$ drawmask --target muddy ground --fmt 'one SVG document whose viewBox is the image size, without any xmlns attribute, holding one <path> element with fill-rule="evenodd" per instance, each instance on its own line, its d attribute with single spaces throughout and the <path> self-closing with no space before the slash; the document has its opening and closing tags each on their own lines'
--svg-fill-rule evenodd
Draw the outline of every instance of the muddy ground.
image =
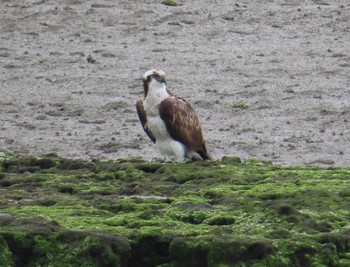
<svg viewBox="0 0 350 267">
<path fill-rule="evenodd" d="M 277 164 L 313 164 L 333 166 L 350 166 L 350 5 L 348 0 L 212 1 L 206 0 L 178 1 L 179 6 L 166 6 L 159 0 L 132 1 L 62 0 L 1 0 L 0 5 L 0 148 L 18 154 L 40 155 L 52 152 L 69 158 L 104 159 L 126 157 L 140 157 L 149 160 L 158 154 L 139 124 L 134 105 L 142 96 L 141 76 L 149 68 L 160 68 L 166 72 L 169 88 L 189 101 L 198 112 L 209 148 L 216 159 L 226 155 L 271 160 Z M 238 101 L 248 105 L 234 106 Z"/>
</svg>

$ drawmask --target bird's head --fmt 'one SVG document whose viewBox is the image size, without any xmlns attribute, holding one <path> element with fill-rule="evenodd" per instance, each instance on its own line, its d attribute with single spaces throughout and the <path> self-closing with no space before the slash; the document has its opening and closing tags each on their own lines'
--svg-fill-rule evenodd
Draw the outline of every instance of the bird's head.
<svg viewBox="0 0 350 267">
<path fill-rule="evenodd" d="M 165 76 L 165 72 L 161 70 L 158 70 L 152 69 L 144 73 L 143 78 L 144 96 L 147 96 L 149 88 L 164 88 L 164 87 L 166 84 Z"/>
</svg>

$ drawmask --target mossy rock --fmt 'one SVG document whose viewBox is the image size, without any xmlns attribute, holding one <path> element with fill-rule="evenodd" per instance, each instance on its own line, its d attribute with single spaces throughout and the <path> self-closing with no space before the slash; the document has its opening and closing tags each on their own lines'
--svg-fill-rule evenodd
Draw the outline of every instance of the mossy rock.
<svg viewBox="0 0 350 267">
<path fill-rule="evenodd" d="M 51 223 L 43 221 L 21 220 L 8 217 L 5 224 L 3 219 L 0 223 L 4 226 L 0 232 L 0 236 L 1 266 L 102 266 L 127 266 L 131 248 L 129 242 L 123 237 L 108 233 L 102 232 L 74 231 L 64 230 L 54 223 L 49 230 L 45 230 Z M 12 225 L 11 229 L 8 225 Z"/>
<path fill-rule="evenodd" d="M 212 217 L 209 219 L 204 222 L 210 225 L 230 225 L 235 223 L 236 219 L 235 217 L 225 215 L 223 216 L 218 216 Z"/>
<path fill-rule="evenodd" d="M 56 166 L 58 164 L 57 163 L 54 158 L 44 158 L 28 157 L 20 158 L 16 157 L 18 158 L 11 158 L 3 161 L 2 164 L 2 168 L 4 172 L 14 172 L 19 173 L 30 172 L 34 172 L 38 171 L 42 169 L 48 169 Z"/>
<path fill-rule="evenodd" d="M 350 261 L 349 202 L 350 168 L 325 168 L 314 166 L 275 166 L 271 162 L 251 159 L 242 161 L 234 157 L 225 157 L 221 160 L 175 163 L 157 163 L 126 159 L 94 162 L 76 159 L 64 159 L 51 154 L 40 158 L 28 157 L 12 157 L 1 160 L 0 193 L 0 251 L 2 255 L 0 266 L 138 266 L 337 266 L 347 266 Z"/>
<path fill-rule="evenodd" d="M 0 266 L 4 266 L 9 267 L 15 266 L 15 264 L 13 260 L 13 255 L 5 239 L 0 234 L 0 256 L 1 254 L 0 261 Z"/>
<path fill-rule="evenodd" d="M 230 165 L 239 165 L 243 162 L 242 161 L 239 157 L 234 157 L 224 156 L 221 161 L 223 164 Z"/>
</svg>

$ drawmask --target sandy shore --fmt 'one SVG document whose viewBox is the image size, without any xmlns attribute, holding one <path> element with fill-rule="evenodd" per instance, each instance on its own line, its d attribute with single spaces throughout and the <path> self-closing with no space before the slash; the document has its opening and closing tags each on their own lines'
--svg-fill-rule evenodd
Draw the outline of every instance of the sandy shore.
<svg viewBox="0 0 350 267">
<path fill-rule="evenodd" d="M 40 155 L 53 152 L 65 157 L 107 159 L 121 157 L 139 157 L 149 160 L 158 155 L 157 151 L 142 130 L 135 111 L 135 102 L 142 97 L 141 75 L 151 67 L 165 70 L 170 89 L 190 102 L 198 112 L 209 148 L 216 159 L 226 155 L 271 160 L 277 164 L 312 164 L 332 166 L 350 166 L 350 5 L 347 0 L 267 1 L 178 1 L 180 5 L 175 7 L 165 6 L 159 1 L 96 1 L 7 0 L 0 3 L 0 150 L 7 150 L 17 154 Z M 235 107 L 236 102 L 247 104 L 245 109 Z"/>
</svg>

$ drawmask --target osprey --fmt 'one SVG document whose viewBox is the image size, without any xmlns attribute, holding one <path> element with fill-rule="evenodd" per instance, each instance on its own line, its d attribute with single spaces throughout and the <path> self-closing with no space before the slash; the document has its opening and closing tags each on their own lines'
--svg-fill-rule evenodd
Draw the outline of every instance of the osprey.
<svg viewBox="0 0 350 267">
<path fill-rule="evenodd" d="M 144 130 L 148 136 L 155 144 L 159 151 L 165 161 L 182 161 L 186 159 L 201 160 L 210 159 L 202 133 L 200 123 L 195 111 L 185 100 L 176 96 L 167 89 L 165 77 L 165 73 L 161 70 L 155 70 L 153 69 L 146 72 L 143 76 L 144 99 L 137 101 L 136 106 L 138 116 Z"/>
</svg>

